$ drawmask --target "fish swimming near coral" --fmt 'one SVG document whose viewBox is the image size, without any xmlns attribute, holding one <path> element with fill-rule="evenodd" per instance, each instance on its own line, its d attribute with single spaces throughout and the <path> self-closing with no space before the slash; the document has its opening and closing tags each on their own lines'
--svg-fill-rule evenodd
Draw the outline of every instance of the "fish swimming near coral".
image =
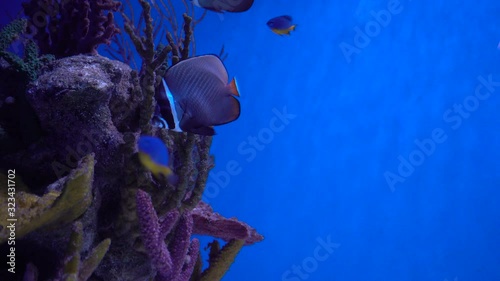
<svg viewBox="0 0 500 281">
<path fill-rule="evenodd" d="M 287 15 L 282 15 L 284 16 L 279 16 L 271 19 L 267 22 L 267 26 L 275 33 L 281 36 L 284 35 L 290 35 L 291 31 L 294 31 L 296 28 L 296 24 L 293 24 L 293 21 L 291 16 Z"/>
<path fill-rule="evenodd" d="M 172 183 L 176 180 L 176 177 L 172 170 L 169 166 L 169 155 L 168 150 L 166 146 L 161 139 L 157 137 L 149 136 L 140 136 L 138 143 L 138 149 L 139 159 L 143 166 L 149 170 L 157 178 L 161 178 L 161 176 L 168 180 Z"/>
<path fill-rule="evenodd" d="M 159 114 L 165 120 L 164 124 L 170 129 L 179 132 L 189 132 L 202 135 L 215 135 L 213 126 L 222 125 L 236 120 L 240 114 L 240 104 L 236 96 L 240 95 L 234 77 L 228 84 L 228 74 L 220 58 L 214 55 L 203 55 L 184 60 L 171 67 L 167 70 L 155 95 L 157 101 Z M 158 117 L 154 117 L 153 122 L 158 124 Z"/>
<path fill-rule="evenodd" d="M 197 6 L 205 9 L 221 13 L 225 11 L 230 12 L 243 12 L 249 10 L 253 4 L 254 0 L 192 0 L 192 3 Z"/>
</svg>

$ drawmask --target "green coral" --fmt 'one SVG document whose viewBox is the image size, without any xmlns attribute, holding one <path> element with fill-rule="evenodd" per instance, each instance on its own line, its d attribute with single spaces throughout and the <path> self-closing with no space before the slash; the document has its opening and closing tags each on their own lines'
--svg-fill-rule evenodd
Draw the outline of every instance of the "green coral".
<svg viewBox="0 0 500 281">
<path fill-rule="evenodd" d="M 73 230 L 64 260 L 63 273 L 63 280 L 68 281 L 84 281 L 88 280 L 107 252 L 109 248 L 111 241 L 109 238 L 104 240 L 93 249 L 85 260 L 81 260 L 81 255 L 83 243 L 83 228 L 81 222 L 75 222 L 73 226 Z"/>
<path fill-rule="evenodd" d="M 24 58 L 21 58 L 17 55 L 11 52 L 5 51 L 12 43 L 18 37 L 25 31 L 27 24 L 26 19 L 18 19 L 5 26 L 0 32 L 0 57 L 4 59 L 17 71 L 25 76 L 29 81 L 33 81 L 37 79 L 39 71 L 42 65 L 54 59 L 54 57 L 50 55 L 46 55 L 39 57 L 38 47 L 33 40 L 27 40 L 27 41 L 24 47 Z"/>
<path fill-rule="evenodd" d="M 179 61 L 187 59 L 189 56 L 189 46 L 190 46 L 193 34 L 192 22 L 193 20 L 191 17 L 184 13 L 183 16 L 184 22 L 183 26 L 184 34 L 184 38 L 183 42 L 182 47 L 177 44 L 174 39 L 170 32 L 167 32 L 166 37 L 172 50 L 172 65 L 176 65 Z"/>
<path fill-rule="evenodd" d="M 59 180 L 50 186 L 48 191 L 41 197 L 27 192 L 21 191 L 15 194 L 16 206 L 15 218 L 17 219 L 16 228 L 16 238 L 20 238 L 29 233 L 42 227 L 52 227 L 73 221 L 85 212 L 92 201 L 92 187 L 94 172 L 94 155 L 90 154 L 82 159 L 76 169 L 72 170 L 69 175 Z M 0 223 L 0 244 L 6 241 L 9 235 L 6 220 Z M 8 218 L 8 212 L 7 199 L 1 198 L 0 208 L 0 216 L 4 218 Z M 4 197 L 6 194 L 0 194 L 0 197 Z"/>
<path fill-rule="evenodd" d="M 189 134 L 176 134 L 174 140 L 180 158 L 179 162 L 184 164 L 175 172 L 179 175 L 179 181 L 175 189 L 171 189 L 167 195 L 166 204 L 159 211 L 160 216 L 174 208 L 179 208 L 182 210 L 192 210 L 198 203 L 201 199 L 208 176 L 209 171 L 213 168 L 213 160 L 209 153 L 209 149 L 213 138 L 209 136 L 203 136 L 187 133 Z M 160 136 L 165 143 L 168 143 L 164 131 L 160 131 Z M 186 198 L 189 192 L 190 196 Z"/>
<path fill-rule="evenodd" d="M 189 197 L 184 199 L 182 203 L 182 209 L 187 210 L 192 210 L 201 201 L 204 190 L 205 190 L 206 184 L 210 170 L 214 167 L 214 160 L 210 153 L 210 148 L 212 141 L 212 137 L 197 136 L 198 140 L 197 141 L 196 146 L 198 153 L 199 158 L 194 161 L 196 168 L 197 173 L 193 188 Z"/>
<path fill-rule="evenodd" d="M 54 59 L 52 56 L 43 56 L 39 57 L 38 48 L 34 41 L 29 39 L 25 40 L 24 49 L 24 57 L 22 58 L 15 53 L 8 51 L 8 47 L 25 31 L 27 24 L 26 19 L 18 19 L 3 27 L 0 33 L 0 58 L 8 64 L 8 68 L 2 67 L 2 73 L 5 77 L 6 87 L 10 88 L 10 96 L 14 97 L 18 109 L 16 113 L 18 121 L 17 129 L 11 129 L 14 126 L 6 126 L 4 129 L 10 128 L 9 137 L 0 139 L 0 151 L 5 152 L 13 151 L 19 149 L 21 145 L 28 145 L 39 139 L 41 135 L 41 130 L 36 116 L 26 98 L 25 94 L 28 83 L 37 79 L 41 67 L 49 61 Z"/>
<path fill-rule="evenodd" d="M 0 51 L 3 51 L 9 47 L 12 43 L 15 40 L 26 30 L 27 24 L 27 20 L 25 19 L 18 19 L 13 21 L 4 27 L 0 30 Z"/>
<path fill-rule="evenodd" d="M 111 239 L 107 238 L 97 245 L 83 262 L 80 267 L 79 278 L 78 280 L 85 280 L 89 279 L 92 274 L 99 265 L 102 260 L 107 252 L 111 243 Z"/>
<path fill-rule="evenodd" d="M 83 243 L 83 239 L 82 235 L 83 231 L 83 227 L 80 222 L 76 222 L 73 227 L 73 231 L 71 235 L 69 243 L 66 251 L 63 270 L 64 275 L 64 280 L 77 280 L 77 276 L 79 271 L 80 260 L 81 260 L 80 254 Z"/>
<path fill-rule="evenodd" d="M 144 0 L 139 0 L 143 10 L 142 15 L 146 24 L 144 32 L 145 33 L 142 37 L 136 34 L 133 24 L 127 16 L 123 12 L 122 15 L 125 20 L 124 28 L 130 37 L 138 53 L 141 57 L 143 61 L 143 67 L 140 80 L 142 91 L 145 100 L 142 104 L 142 107 L 140 119 L 141 128 L 144 133 L 150 134 L 152 130 L 151 121 L 154 111 L 154 101 L 156 72 L 161 66 L 167 58 L 171 48 L 169 47 L 162 48 L 160 52 L 156 53 L 154 45 L 154 33 L 153 20 L 151 16 L 151 5 Z"/>
<path fill-rule="evenodd" d="M 209 259 L 209 266 L 204 272 L 200 274 L 201 266 L 197 268 L 198 272 L 194 272 L 191 280 L 195 281 L 204 281 L 221 280 L 230 267 L 234 261 L 237 255 L 244 245 L 246 240 L 239 240 L 233 239 L 230 241 L 220 249 L 220 243 L 216 240 L 209 244 L 210 248 Z"/>
<path fill-rule="evenodd" d="M 142 134 L 151 135 L 152 131 L 151 121 L 154 110 L 154 100 L 155 88 L 168 67 L 168 53 L 172 53 L 171 66 L 189 57 L 189 47 L 193 40 L 193 18 L 183 13 L 183 23 L 184 38 L 181 46 L 175 43 L 171 33 L 167 32 L 166 37 L 169 44 L 166 46 L 160 45 L 155 48 L 154 43 L 154 28 L 151 13 L 151 6 L 146 0 L 139 0 L 142 7 L 142 16 L 145 23 L 144 36 L 139 36 L 140 32 L 134 27 L 132 22 L 126 15 L 121 13 L 125 20 L 124 29 L 128 34 L 143 62 L 140 78 L 141 91 L 144 98 L 140 115 L 140 123 Z M 212 138 L 199 136 L 192 134 L 170 134 L 160 129 L 158 133 L 170 150 L 174 145 L 180 154 L 179 162 L 183 164 L 176 173 L 179 177 L 179 182 L 175 187 L 157 190 L 151 188 L 141 180 L 137 181 L 141 184 L 131 185 L 126 186 L 134 189 L 138 187 L 154 193 L 155 202 L 153 202 L 160 216 L 174 208 L 180 208 L 184 210 L 192 210 L 201 199 L 209 171 L 213 166 L 213 160 L 208 153 Z M 189 192 L 192 196 L 185 197 Z M 199 157 L 194 161 L 192 157 Z M 137 176 L 142 179 L 141 175 Z"/>
</svg>

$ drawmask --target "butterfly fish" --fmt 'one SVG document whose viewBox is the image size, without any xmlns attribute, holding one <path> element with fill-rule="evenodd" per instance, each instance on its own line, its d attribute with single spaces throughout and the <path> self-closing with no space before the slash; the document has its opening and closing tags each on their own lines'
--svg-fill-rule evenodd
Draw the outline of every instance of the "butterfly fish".
<svg viewBox="0 0 500 281">
<path fill-rule="evenodd" d="M 215 131 L 212 127 L 232 122 L 240 116 L 240 103 L 236 97 L 240 96 L 237 84 L 234 78 L 228 83 L 228 74 L 221 60 L 216 55 L 203 55 L 184 60 L 168 68 L 155 94 L 157 102 L 157 108 L 155 116 L 152 121 L 157 126 L 180 132 L 189 132 L 202 135 L 214 135 Z"/>
<path fill-rule="evenodd" d="M 225 11 L 230 12 L 243 12 L 249 10 L 253 4 L 254 0 L 192 0 L 192 3 L 196 6 L 209 10 L 221 13 Z"/>
</svg>

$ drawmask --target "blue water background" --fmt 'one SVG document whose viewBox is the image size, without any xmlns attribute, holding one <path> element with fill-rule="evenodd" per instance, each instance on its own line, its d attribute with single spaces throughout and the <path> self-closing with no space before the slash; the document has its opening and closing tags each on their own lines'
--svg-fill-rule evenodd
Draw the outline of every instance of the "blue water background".
<svg viewBox="0 0 500 281">
<path fill-rule="evenodd" d="M 237 77 L 241 93 L 242 114 L 238 121 L 218 128 L 211 148 L 217 163 L 210 177 L 205 198 L 221 214 L 248 222 L 266 237 L 263 242 L 243 249 L 223 281 L 374 280 L 422 280 L 431 281 L 500 280 L 500 167 L 498 163 L 500 138 L 500 89 L 498 85 L 490 92 L 481 89 L 482 101 L 474 97 L 481 78 L 499 81 L 500 1 L 405 0 L 399 2 L 398 11 L 385 26 L 374 32 L 369 42 L 347 59 L 338 45 L 344 43 L 354 46 L 355 28 L 364 29 L 374 18 L 373 13 L 388 9 L 389 1 L 272 1 L 256 1 L 251 10 L 241 14 L 209 14 L 196 28 L 197 54 L 218 53 L 223 44 L 229 55 L 225 62 L 230 75 Z M 299 27 L 290 37 L 280 37 L 268 30 L 265 24 L 268 18 L 290 13 Z M 411 156 L 424 155 L 397 183 L 390 185 L 386 178 L 387 172 L 398 176 L 398 167 Z M 416 143 L 432 138 L 436 133 L 442 133 L 433 150 L 425 156 Z M 282 127 L 275 114 L 284 110 L 295 117 Z M 469 102 L 465 116 L 453 112 L 454 106 Z M 335 243 L 335 249 L 328 253 L 320 246 L 328 239 Z M 256 137 L 260 144 L 256 148 L 249 143 Z M 293 272 L 299 266 L 302 273 Z M 203 239 L 204 246 L 210 239 Z"/>
<path fill-rule="evenodd" d="M 213 171 L 208 190 L 213 198 L 208 198 L 216 210 L 227 216 L 235 216 L 257 228 L 266 238 L 262 243 L 243 249 L 224 280 L 254 281 L 343 280 L 500 280 L 500 167 L 498 163 L 500 138 L 500 87 L 475 107 L 473 102 L 479 76 L 499 81 L 500 1 L 400 1 L 399 14 L 393 14 L 391 19 L 349 63 L 338 45 L 343 42 L 354 45 L 355 27 L 363 29 L 373 18 L 371 11 L 387 10 L 390 1 L 365 1 L 350 4 L 345 1 L 257 1 L 247 14 L 209 15 L 197 30 L 198 51 L 215 53 L 223 42 L 229 55 L 225 62 L 230 74 L 237 77 L 242 95 L 242 115 L 237 122 L 218 128 L 213 147 L 217 166 Z M 391 190 L 384 176 L 386 172 L 398 173 L 399 155 L 406 159 L 418 148 L 414 141 L 431 138 L 435 129 L 441 129 L 447 137 L 402 183 L 396 183 Z M 254 156 L 240 152 L 237 147 L 249 148 L 249 137 L 260 136 L 266 141 L 266 134 L 274 115 L 273 110 L 286 108 L 295 118 Z M 265 21 L 280 14 L 291 14 L 299 27 L 290 37 L 279 37 L 266 29 Z M 329 238 L 339 247 L 315 268 L 311 259 L 320 239 Z M 461 116 L 447 111 L 466 100 L 472 104 L 469 116 L 447 122 L 443 116 Z M 230 177 L 226 186 L 221 173 L 229 171 L 226 164 L 234 160 L 242 167 L 240 173 Z M 293 265 L 309 267 L 301 274 L 293 274 Z"/>
</svg>

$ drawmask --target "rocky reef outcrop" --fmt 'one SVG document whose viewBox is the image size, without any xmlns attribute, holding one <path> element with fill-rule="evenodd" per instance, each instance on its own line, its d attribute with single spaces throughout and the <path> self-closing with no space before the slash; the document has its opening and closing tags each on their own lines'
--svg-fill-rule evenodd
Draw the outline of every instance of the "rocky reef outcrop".
<svg viewBox="0 0 500 281">
<path fill-rule="evenodd" d="M 120 61 L 109 59 L 96 54 L 94 44 L 81 54 L 70 45 L 71 54 L 54 56 L 39 53 L 39 49 L 50 50 L 49 46 L 37 46 L 41 41 L 27 40 L 24 45 L 24 58 L 6 49 L 25 30 L 27 22 L 19 19 L 0 32 L 0 217 L 11 219 L 0 221 L 0 253 L 7 255 L 14 250 L 16 275 L 12 275 L 7 269 L 1 271 L 0 280 L 41 280 L 220 280 L 242 247 L 261 241 L 263 237 L 247 224 L 220 216 L 201 200 L 208 174 L 215 164 L 210 151 L 212 137 L 171 131 L 150 125 L 157 71 L 164 71 L 169 54 L 176 47 L 155 48 L 151 41 L 152 29 L 146 32 L 147 41 L 131 35 L 144 59 L 144 70 L 139 73 Z M 155 178 L 140 163 L 137 156 L 137 139 L 144 134 L 160 137 L 173 156 L 173 169 L 179 180 L 174 183 Z M 222 247 L 217 240 L 210 245 L 209 266 L 203 271 L 199 241 L 191 236 L 196 234 L 208 235 L 226 242 Z M 188 57 L 188 43 L 170 57 L 173 63 Z M 109 16 L 97 23 L 107 25 L 110 37 L 116 32 Z M 147 14 L 147 2 L 140 1 Z M 190 19 L 186 16 L 188 24 L 184 27 L 189 30 Z M 152 24 L 146 13 L 146 22 Z"/>
</svg>

